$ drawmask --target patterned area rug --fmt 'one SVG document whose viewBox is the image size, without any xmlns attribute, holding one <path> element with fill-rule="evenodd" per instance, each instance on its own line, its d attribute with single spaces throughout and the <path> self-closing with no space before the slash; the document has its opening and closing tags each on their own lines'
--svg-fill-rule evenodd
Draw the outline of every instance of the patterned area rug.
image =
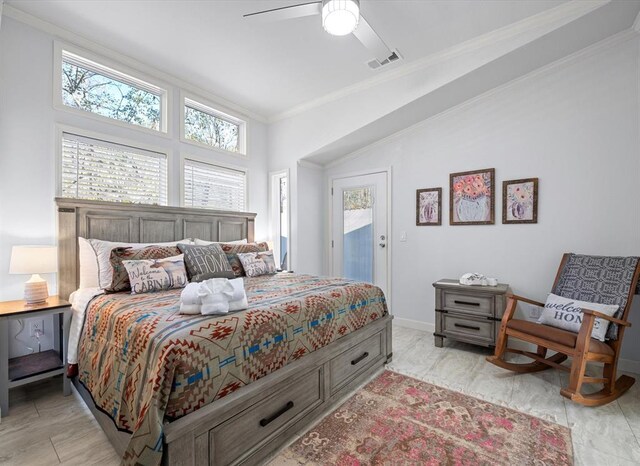
<svg viewBox="0 0 640 466">
<path fill-rule="evenodd" d="M 408 464 L 433 465 L 573 465 L 570 429 L 544 420 L 414 379 L 391 371 L 385 371 L 279 455 L 270 465 L 279 465 L 404 465 Z"/>
</svg>

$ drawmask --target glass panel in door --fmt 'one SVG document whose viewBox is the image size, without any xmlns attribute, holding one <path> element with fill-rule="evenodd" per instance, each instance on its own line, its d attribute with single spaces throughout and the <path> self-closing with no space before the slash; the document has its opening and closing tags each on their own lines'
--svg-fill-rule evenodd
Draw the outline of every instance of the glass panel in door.
<svg viewBox="0 0 640 466">
<path fill-rule="evenodd" d="M 288 243 L 289 245 L 288 236 L 288 226 L 289 222 L 288 203 L 287 195 L 288 191 L 287 186 L 287 177 L 283 175 L 280 179 L 279 188 L 279 204 L 280 208 L 279 223 L 279 251 L 280 255 L 279 259 L 280 265 L 280 269 L 284 270 L 288 270 Z"/>
<path fill-rule="evenodd" d="M 361 187 L 343 190 L 343 252 L 342 256 L 343 274 L 346 278 L 373 283 L 373 258 L 374 254 L 373 241 L 373 191 L 371 187 Z"/>
</svg>

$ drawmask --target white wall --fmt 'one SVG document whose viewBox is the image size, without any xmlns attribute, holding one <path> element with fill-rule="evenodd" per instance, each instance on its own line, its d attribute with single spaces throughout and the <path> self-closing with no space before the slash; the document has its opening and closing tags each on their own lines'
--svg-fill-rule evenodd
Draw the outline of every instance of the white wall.
<svg viewBox="0 0 640 466">
<path fill-rule="evenodd" d="M 248 159 L 200 148 L 179 141 L 179 119 L 177 110 L 170 121 L 173 136 L 169 138 L 118 126 L 53 108 L 53 36 L 5 16 L 0 31 L 0 300 L 17 299 L 22 298 L 23 282 L 29 277 L 8 275 L 11 246 L 21 244 L 56 244 L 55 184 L 56 125 L 61 124 L 152 145 L 169 152 L 170 174 L 170 204 L 179 204 L 179 156 L 181 152 L 201 156 L 216 162 L 249 168 L 249 210 L 258 213 L 256 221 L 256 237 L 260 239 L 268 237 L 266 126 L 262 123 L 248 119 Z M 15 324 L 11 329 L 11 356 L 26 354 L 25 345 L 12 339 L 19 329 Z M 179 87 L 170 84 L 168 88 L 174 97 L 174 109 L 178 109 Z M 23 331 L 17 338 L 32 347 L 35 342 Z M 52 295 L 56 290 L 55 273 L 47 277 Z M 45 332 L 51 337 L 51 322 L 46 322 Z M 45 348 L 51 345 L 51 338 L 45 338 Z"/>
<path fill-rule="evenodd" d="M 558 64 L 549 69 L 529 75 L 422 123 L 418 127 L 362 151 L 357 157 L 328 169 L 327 178 L 369 167 L 393 166 L 392 235 L 392 311 L 397 317 L 429 323 L 435 322 L 433 282 L 441 278 L 456 278 L 466 272 L 480 272 L 510 284 L 515 293 L 543 300 L 550 289 L 563 252 L 609 255 L 640 255 L 640 210 L 637 191 L 640 172 L 639 115 L 639 40 L 635 36 L 626 42 Z M 496 224 L 492 226 L 450 226 L 448 217 L 449 173 L 492 167 L 496 168 Z M 501 225 L 502 180 L 539 177 L 539 222 L 534 225 Z M 443 187 L 443 227 L 415 227 L 415 189 Z M 633 326 L 625 339 L 623 357 L 640 361 L 640 329 Z M 632 321 L 640 322 L 640 296 L 632 311 Z M 407 242 L 399 242 L 402 231 L 407 232 Z"/>
</svg>

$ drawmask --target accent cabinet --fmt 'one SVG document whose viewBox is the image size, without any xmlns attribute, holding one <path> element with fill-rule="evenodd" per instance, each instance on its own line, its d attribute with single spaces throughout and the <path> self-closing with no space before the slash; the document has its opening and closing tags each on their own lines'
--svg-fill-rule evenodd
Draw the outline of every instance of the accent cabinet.
<svg viewBox="0 0 640 466">
<path fill-rule="evenodd" d="M 487 347 L 495 347 L 502 317 L 506 306 L 506 295 L 510 285 L 501 283 L 496 286 L 472 286 L 460 284 L 458 280 L 444 279 L 434 282 L 435 294 L 435 307 L 436 317 L 434 337 L 436 347 L 442 347 L 445 338 L 479 345 Z"/>
</svg>

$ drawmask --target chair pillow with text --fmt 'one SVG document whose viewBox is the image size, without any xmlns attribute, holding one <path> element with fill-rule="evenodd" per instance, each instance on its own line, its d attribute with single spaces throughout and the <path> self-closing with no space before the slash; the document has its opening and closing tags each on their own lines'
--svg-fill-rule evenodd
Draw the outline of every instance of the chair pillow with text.
<svg viewBox="0 0 640 466">
<path fill-rule="evenodd" d="M 551 293 L 548 297 L 538 323 L 544 324 L 577 333 L 579 332 L 583 319 L 583 308 L 599 312 L 612 317 L 617 311 L 619 307 L 618 305 L 608 305 L 596 303 L 591 303 L 562 297 Z M 604 342 L 609 321 L 601 318 L 596 318 L 594 324 L 592 337 Z"/>
</svg>

